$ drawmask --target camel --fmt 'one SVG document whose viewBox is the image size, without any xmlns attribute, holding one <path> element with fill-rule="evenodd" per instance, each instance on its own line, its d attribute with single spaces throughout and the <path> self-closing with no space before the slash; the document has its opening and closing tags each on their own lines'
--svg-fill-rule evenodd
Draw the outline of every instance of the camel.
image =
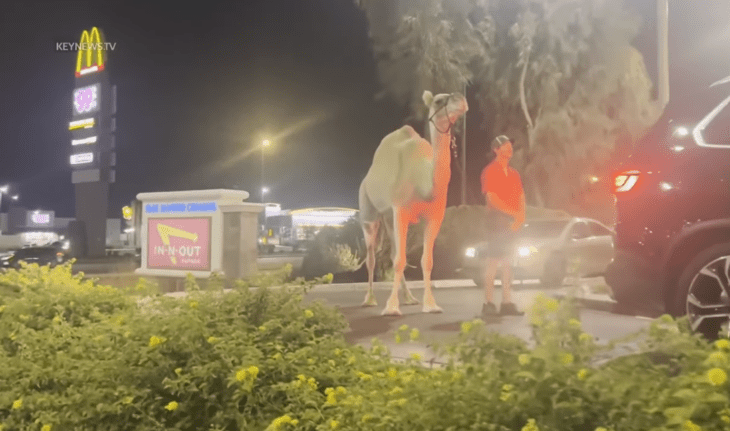
<svg viewBox="0 0 730 431">
<path fill-rule="evenodd" d="M 381 223 L 385 225 L 391 244 L 394 273 L 393 288 L 382 315 L 400 315 L 398 289 L 400 285 L 405 289 L 406 305 L 419 304 L 408 288 L 403 275 L 406 264 L 406 242 L 409 225 L 417 223 L 422 219 L 426 221 L 421 262 L 424 282 L 423 313 L 439 313 L 443 310 L 437 305 L 433 296 L 430 277 L 433 265 L 433 247 L 442 223 L 446 207 L 448 186 L 451 174 L 451 159 L 450 148 L 452 127 L 468 109 L 466 98 L 459 93 L 433 95 L 429 90 L 423 93 L 423 101 L 429 108 L 429 128 L 432 144 L 425 140 L 411 126 L 405 126 L 387 135 L 381 142 L 375 152 L 372 164 L 359 189 L 359 214 L 367 249 L 368 289 L 363 306 L 377 306 L 373 290 L 373 275 L 375 264 L 375 246 Z M 383 216 L 392 211 L 393 221 L 392 227 Z"/>
</svg>

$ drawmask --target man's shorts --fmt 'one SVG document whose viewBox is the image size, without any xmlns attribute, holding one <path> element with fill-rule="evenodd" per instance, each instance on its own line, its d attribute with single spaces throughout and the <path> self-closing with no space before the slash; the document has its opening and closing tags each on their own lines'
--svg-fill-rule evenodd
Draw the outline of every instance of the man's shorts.
<svg viewBox="0 0 730 431">
<path fill-rule="evenodd" d="M 497 210 L 492 209 L 487 212 L 487 229 L 488 233 L 486 253 L 485 254 L 487 258 L 498 259 L 510 258 L 514 256 L 517 238 L 517 232 L 513 232 L 509 227 L 514 223 L 514 219 L 510 216 Z"/>
</svg>

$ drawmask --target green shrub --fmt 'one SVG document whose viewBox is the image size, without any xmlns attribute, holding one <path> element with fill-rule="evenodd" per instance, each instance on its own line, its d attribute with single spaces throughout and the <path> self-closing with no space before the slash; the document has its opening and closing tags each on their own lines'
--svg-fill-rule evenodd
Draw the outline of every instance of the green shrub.
<svg viewBox="0 0 730 431">
<path fill-rule="evenodd" d="M 727 377 L 730 341 L 722 338 L 713 345 L 690 333 L 686 319 L 676 321 L 667 315 L 653 322 L 649 330 L 634 336 L 636 352 L 617 359 L 602 359 L 610 347 L 597 346 L 591 336 L 583 332 L 574 300 L 559 301 L 538 296 L 530 314 L 534 343 L 490 332 L 480 320 L 463 322 L 457 338 L 434 348 L 449 360 L 442 368 L 423 367 L 416 353 L 404 364 L 393 364 L 386 347 L 375 339 L 370 350 L 346 345 L 341 334 L 348 326 L 338 311 L 317 303 L 304 305 L 301 300 L 313 283 L 282 284 L 287 273 L 267 274 L 240 282 L 226 294 L 215 276 L 202 291 L 192 277 L 186 281 L 186 298 L 162 297 L 144 282 L 126 291 L 95 285 L 70 275 L 70 265 L 51 269 L 30 266 L 0 276 L 0 285 L 5 293 L 0 299 L 0 428 L 7 430 L 309 430 L 460 430 L 587 431 L 598 430 L 726 430 L 730 423 Z M 403 325 L 396 334 L 397 343 L 420 338 L 418 330 Z"/>
</svg>

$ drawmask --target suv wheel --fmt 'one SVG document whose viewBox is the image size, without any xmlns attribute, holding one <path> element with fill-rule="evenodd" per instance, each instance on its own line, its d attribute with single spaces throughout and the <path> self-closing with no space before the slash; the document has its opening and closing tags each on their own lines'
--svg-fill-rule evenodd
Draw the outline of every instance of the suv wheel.
<svg viewBox="0 0 730 431">
<path fill-rule="evenodd" d="M 730 320 L 730 276 L 728 272 L 730 268 L 730 244 L 719 244 L 701 252 L 684 268 L 676 287 L 676 294 L 670 312 L 676 316 L 687 315 L 692 331 L 699 333 L 712 340 L 716 339 L 720 330 L 727 332 L 727 325 Z"/>
<path fill-rule="evenodd" d="M 544 287 L 561 287 L 565 278 L 567 270 L 567 263 L 565 257 L 560 254 L 554 254 L 548 258 L 542 275 L 540 279 L 541 285 Z"/>
</svg>

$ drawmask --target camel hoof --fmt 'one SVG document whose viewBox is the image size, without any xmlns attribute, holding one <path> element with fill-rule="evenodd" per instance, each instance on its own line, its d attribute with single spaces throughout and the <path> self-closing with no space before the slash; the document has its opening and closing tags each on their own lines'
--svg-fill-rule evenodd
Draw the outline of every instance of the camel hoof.
<svg viewBox="0 0 730 431">
<path fill-rule="evenodd" d="M 402 316 L 402 314 L 398 308 L 390 308 L 386 307 L 381 313 L 382 316 Z"/>
<path fill-rule="evenodd" d="M 434 303 L 433 305 L 424 305 L 423 309 L 421 310 L 425 313 L 442 313 L 443 309 Z"/>
<path fill-rule="evenodd" d="M 363 303 L 362 302 L 362 307 L 370 307 L 377 306 L 377 302 L 374 296 L 366 296 L 366 297 Z"/>
<path fill-rule="evenodd" d="M 406 297 L 406 298 L 403 303 L 405 304 L 403 305 L 417 305 L 421 302 L 414 297 L 412 296 L 410 297 Z"/>
</svg>

